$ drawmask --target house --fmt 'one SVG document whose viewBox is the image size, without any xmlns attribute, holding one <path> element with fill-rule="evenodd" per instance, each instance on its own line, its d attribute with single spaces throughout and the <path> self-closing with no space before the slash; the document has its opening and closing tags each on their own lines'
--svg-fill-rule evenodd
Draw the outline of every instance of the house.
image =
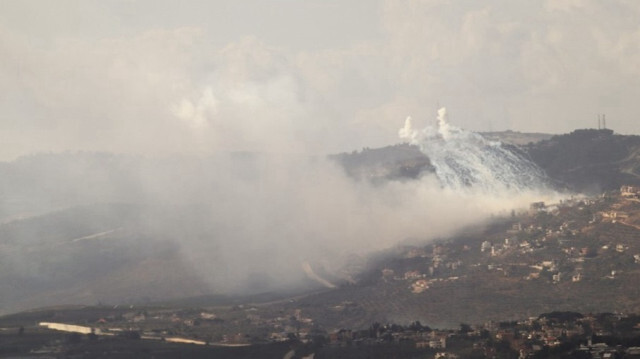
<svg viewBox="0 0 640 359">
<path fill-rule="evenodd" d="M 429 347 L 433 349 L 446 349 L 446 337 L 443 337 L 439 338 L 434 338 L 430 340 L 429 341 Z"/>
<path fill-rule="evenodd" d="M 538 272 L 533 272 L 531 273 L 525 278 L 526 280 L 537 279 L 540 277 L 540 273 Z"/>
<path fill-rule="evenodd" d="M 424 279 L 419 279 L 421 280 L 418 280 L 412 284 L 412 292 L 415 293 L 420 293 L 424 291 L 429 288 L 428 283 L 428 281 Z"/>
<path fill-rule="evenodd" d="M 409 272 L 405 272 L 404 277 L 406 279 L 414 279 L 421 278 L 422 276 L 422 274 L 420 272 L 416 271 L 407 271 Z"/>
<path fill-rule="evenodd" d="M 640 187 L 627 185 L 621 186 L 620 193 L 623 197 L 632 198 L 638 198 L 640 195 Z"/>
<path fill-rule="evenodd" d="M 459 358 L 458 355 L 451 353 L 443 352 L 439 352 L 435 354 L 434 358 L 437 359 L 455 359 Z"/>
<path fill-rule="evenodd" d="M 212 320 L 217 318 L 217 316 L 215 314 L 206 312 L 201 312 L 200 315 L 201 318 L 207 320 Z"/>
<path fill-rule="evenodd" d="M 406 258 L 410 258 L 423 257 L 423 258 L 427 256 L 427 253 L 425 249 L 423 248 L 412 248 L 408 250 L 408 251 L 405 255 Z"/>
</svg>

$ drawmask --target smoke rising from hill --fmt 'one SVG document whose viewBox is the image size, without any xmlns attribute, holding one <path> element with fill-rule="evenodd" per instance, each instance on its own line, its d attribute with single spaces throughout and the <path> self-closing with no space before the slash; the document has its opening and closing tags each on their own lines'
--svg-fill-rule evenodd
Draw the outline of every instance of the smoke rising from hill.
<svg viewBox="0 0 640 359">
<path fill-rule="evenodd" d="M 491 193 L 502 191 L 521 191 L 543 189 L 546 181 L 546 176 L 540 168 L 522 155 L 506 148 L 500 142 L 487 140 L 480 135 L 454 126 L 448 122 L 446 108 L 438 109 L 437 127 L 427 127 L 421 131 L 413 130 L 410 117 L 406 120 L 405 125 L 399 132 L 400 137 L 420 147 L 421 151 L 427 155 L 435 169 L 436 175 L 444 187 L 456 190 L 463 190 L 469 188 L 473 191 L 480 191 Z"/>
<path fill-rule="evenodd" d="M 249 292 L 285 287 L 309 280 L 301 269 L 304 262 L 321 263 L 330 271 L 337 271 L 348 262 L 353 254 L 363 255 L 392 246 L 409 238 L 415 241 L 425 241 L 454 233 L 463 227 L 486 219 L 494 214 L 525 206 L 540 198 L 538 192 L 521 190 L 520 194 L 494 192 L 489 194 L 484 186 L 479 190 L 460 191 L 454 188 L 442 188 L 437 179 L 432 176 L 409 182 L 393 181 L 381 184 L 358 181 L 346 176 L 343 169 L 323 158 L 265 155 L 250 155 L 246 157 L 227 157 L 207 166 L 197 162 L 192 166 L 183 167 L 160 183 L 157 174 L 152 171 L 148 173 L 148 197 L 167 203 L 198 203 L 193 207 L 187 207 L 176 227 L 176 219 L 150 224 L 162 228 L 171 222 L 171 229 L 166 229 L 180 242 L 182 253 L 214 291 Z"/>
</svg>

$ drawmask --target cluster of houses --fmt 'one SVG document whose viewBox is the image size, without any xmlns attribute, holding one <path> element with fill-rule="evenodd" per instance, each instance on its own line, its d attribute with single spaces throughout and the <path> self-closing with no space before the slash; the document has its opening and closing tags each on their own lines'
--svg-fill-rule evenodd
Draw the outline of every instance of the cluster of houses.
<svg viewBox="0 0 640 359">
<path fill-rule="evenodd" d="M 358 330 L 343 329 L 333 332 L 328 335 L 329 345 L 336 346 L 373 346 L 388 343 L 409 343 L 417 349 L 431 349 L 442 350 L 447 348 L 447 341 L 455 331 L 445 330 L 433 330 L 428 327 L 422 326 L 418 321 L 408 326 L 404 326 L 395 324 L 384 324 L 374 323 L 368 329 Z"/>
<path fill-rule="evenodd" d="M 629 198 L 633 198 L 637 199 L 640 198 L 640 187 L 636 186 L 627 185 L 623 185 L 620 189 L 620 194 L 624 197 Z"/>
<path fill-rule="evenodd" d="M 485 357 L 500 357 L 498 352 L 506 350 L 522 359 L 554 353 L 582 357 L 605 358 L 640 355 L 640 347 L 618 345 L 614 344 L 616 336 L 636 335 L 640 333 L 640 316 L 617 314 L 590 314 L 585 316 L 574 312 L 553 312 L 519 321 L 505 322 L 496 322 L 490 321 L 481 325 L 471 326 L 462 323 L 460 330 L 439 330 L 421 326 L 418 321 L 408 326 L 374 324 L 367 330 L 355 331 L 344 329 L 329 334 L 329 345 L 338 346 L 374 346 L 386 343 L 394 343 L 398 345 L 410 343 L 417 349 L 428 351 L 436 358 L 459 358 L 474 352 Z M 624 320 L 631 323 L 629 331 L 625 333 L 619 332 L 615 333 L 610 330 L 619 326 Z"/>
<path fill-rule="evenodd" d="M 311 333 L 315 328 L 313 319 L 304 315 L 301 309 L 293 309 L 273 315 L 261 315 L 258 309 L 252 306 L 239 305 L 231 310 L 231 315 L 226 312 L 223 319 L 211 311 L 203 310 L 181 310 L 177 311 L 169 309 L 131 310 L 100 318 L 86 326 L 58 323 L 42 322 L 40 326 L 55 330 L 85 334 L 92 334 L 104 336 L 115 336 L 134 333 L 138 339 L 158 340 L 205 345 L 232 346 L 244 346 L 259 342 L 278 342 L 291 340 L 292 336 L 303 341 L 308 341 Z M 269 333 L 261 338 L 251 329 L 261 328 L 259 333 Z M 218 328 L 219 335 L 211 336 L 211 328 Z"/>
<path fill-rule="evenodd" d="M 457 270 L 464 263 L 460 260 L 444 261 L 445 256 L 436 255 L 431 259 L 431 263 L 426 273 L 416 270 L 406 271 L 402 276 L 397 276 L 394 270 L 389 268 L 382 269 L 382 279 L 387 281 L 391 280 L 400 281 L 408 281 L 411 283 L 409 287 L 412 293 L 418 294 L 424 292 L 432 286 L 438 283 L 442 284 L 458 280 L 462 276 L 451 276 L 441 277 L 435 276 L 437 268 L 446 268 L 449 272 Z"/>
<path fill-rule="evenodd" d="M 626 347 L 612 344 L 616 335 L 632 335 L 640 330 L 640 322 L 635 324 L 629 333 L 614 333 L 608 330 L 614 327 L 621 321 L 632 318 L 628 315 L 620 314 L 591 315 L 584 316 L 578 313 L 566 312 L 557 312 L 516 322 L 494 323 L 486 323 L 482 329 L 488 330 L 495 339 L 506 341 L 514 351 L 518 351 L 521 359 L 530 357 L 543 350 L 563 347 L 567 354 L 572 353 L 584 353 L 580 357 L 608 358 L 621 357 L 621 353 L 634 355 L 640 353 L 640 347 Z M 570 343 L 574 346 L 566 345 Z"/>
<path fill-rule="evenodd" d="M 640 264 L 640 254 L 627 253 L 634 249 L 626 242 L 616 242 L 617 238 L 612 236 L 610 242 L 596 244 L 583 241 L 589 230 L 600 223 L 619 223 L 630 230 L 640 230 L 640 226 L 636 226 L 629 220 L 628 203 L 624 199 L 640 197 L 640 187 L 622 186 L 620 193 L 623 200 L 605 204 L 605 197 L 597 198 L 574 198 L 563 200 L 556 204 L 549 205 L 542 202 L 531 203 L 529 212 L 505 231 L 502 240 L 485 240 L 479 243 L 480 258 L 476 258 L 477 263 L 466 263 L 452 256 L 448 243 L 439 243 L 420 248 L 407 248 L 404 253 L 406 259 L 424 258 L 425 262 L 419 266 L 422 270 L 410 270 L 403 273 L 397 273 L 391 268 L 382 269 L 382 279 L 409 282 L 408 289 L 415 294 L 423 293 L 439 282 L 456 280 L 465 277 L 466 271 L 472 268 L 483 267 L 487 270 L 502 272 L 505 276 L 522 274 L 524 280 L 533 280 L 544 278 L 551 283 L 580 282 L 585 279 L 585 261 L 610 251 L 628 255 L 636 264 Z M 599 278 L 616 279 L 620 272 L 614 268 L 596 275 Z M 544 214 L 546 221 L 534 220 L 540 212 Z M 464 250 L 470 250 L 466 244 Z M 594 274 L 589 272 L 588 278 Z"/>
<path fill-rule="evenodd" d="M 473 326 L 462 323 L 459 330 L 446 330 L 432 329 L 417 322 L 405 325 L 373 323 L 368 329 L 355 330 L 341 329 L 328 332 L 316 329 L 313 334 L 293 327 L 285 329 L 290 331 L 284 336 L 277 333 L 272 334 L 271 341 L 282 341 L 293 340 L 309 343 L 322 339 L 322 343 L 331 347 L 348 347 L 353 348 L 386 345 L 410 346 L 416 351 L 425 353 L 429 357 L 450 359 L 464 357 L 473 353 L 489 357 L 500 357 L 500 352 L 508 351 L 510 356 L 517 355 L 522 359 L 547 355 L 553 353 L 598 358 L 633 357 L 640 355 L 640 348 L 627 340 L 628 344 L 622 346 L 622 338 L 640 338 L 640 316 L 631 314 L 611 313 L 582 315 L 574 312 L 553 312 L 523 320 L 502 322 L 489 321 L 483 324 Z M 193 345 L 227 345 L 231 346 L 248 345 L 245 335 L 238 333 L 226 335 L 223 341 L 217 343 L 185 337 L 163 337 L 162 340 Z M 43 322 L 40 326 L 55 330 L 95 335 L 116 335 L 124 328 L 101 329 L 70 324 Z M 307 319 L 299 309 L 292 314 L 297 321 L 303 322 Z M 140 319 L 141 313 L 127 313 L 127 322 L 133 324 L 134 317 Z M 212 320 L 217 318 L 213 313 L 202 312 L 197 317 Z M 138 339 L 158 339 L 158 337 L 144 334 Z M 278 321 L 283 324 L 290 320 L 283 317 Z M 143 319 L 136 323 L 141 323 L 148 319 Z"/>
</svg>

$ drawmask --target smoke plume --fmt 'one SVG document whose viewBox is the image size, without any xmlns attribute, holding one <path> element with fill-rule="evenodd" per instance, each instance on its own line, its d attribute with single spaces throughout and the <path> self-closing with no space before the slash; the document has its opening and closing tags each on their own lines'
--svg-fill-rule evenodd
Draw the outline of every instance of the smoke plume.
<svg viewBox="0 0 640 359">
<path fill-rule="evenodd" d="M 479 191 L 491 194 L 503 191 L 512 191 L 519 192 L 531 190 L 544 190 L 546 177 L 542 170 L 513 148 L 509 149 L 503 146 L 500 142 L 487 140 L 480 135 L 454 126 L 448 122 L 446 108 L 438 109 L 437 127 L 427 127 L 421 131 L 413 130 L 410 118 L 406 120 L 405 125 L 399 132 L 400 137 L 420 147 L 421 151 L 428 156 L 442 185 L 455 190 L 466 190 Z"/>
</svg>

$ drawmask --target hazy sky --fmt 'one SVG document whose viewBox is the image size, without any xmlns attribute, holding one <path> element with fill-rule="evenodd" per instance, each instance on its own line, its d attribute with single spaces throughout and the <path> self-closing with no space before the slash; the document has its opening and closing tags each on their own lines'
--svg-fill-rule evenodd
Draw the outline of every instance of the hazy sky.
<svg viewBox="0 0 640 359">
<path fill-rule="evenodd" d="M 142 0 L 92 1 L 0 0 L 0 160 L 36 151 L 89 150 L 146 153 L 206 153 L 224 150 L 241 150 L 304 153 L 327 153 L 398 143 L 398 130 L 410 114 L 418 127 L 434 120 L 437 104 L 448 107 L 451 123 L 472 130 L 507 130 L 560 133 L 596 125 L 597 113 L 606 113 L 609 127 L 620 133 L 640 134 L 640 2 L 633 0 L 465 1 L 429 0 L 282 0 L 150 1 Z"/>
</svg>

